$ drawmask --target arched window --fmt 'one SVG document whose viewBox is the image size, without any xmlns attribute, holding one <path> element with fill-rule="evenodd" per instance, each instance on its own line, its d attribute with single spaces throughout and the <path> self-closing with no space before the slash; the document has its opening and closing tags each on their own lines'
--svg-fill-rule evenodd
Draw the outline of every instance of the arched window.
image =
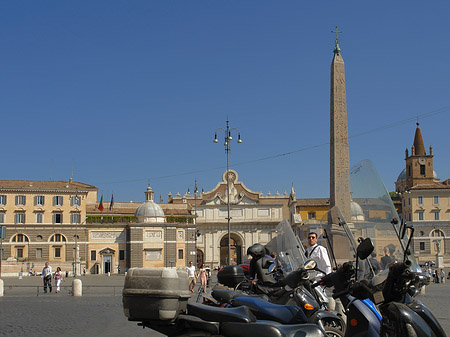
<svg viewBox="0 0 450 337">
<path fill-rule="evenodd" d="M 54 234 L 52 237 L 51 235 L 50 242 L 66 242 L 66 239 L 64 235 L 57 233 L 59 234 Z"/>
<path fill-rule="evenodd" d="M 29 242 L 29 238 L 26 235 L 22 234 L 16 234 L 12 239 L 11 241 L 14 242 L 21 242 L 21 243 L 25 242 Z"/>
<path fill-rule="evenodd" d="M 445 236 L 443 231 L 438 229 L 434 229 L 431 233 L 430 236 L 433 237 L 440 237 L 444 238 Z"/>
</svg>

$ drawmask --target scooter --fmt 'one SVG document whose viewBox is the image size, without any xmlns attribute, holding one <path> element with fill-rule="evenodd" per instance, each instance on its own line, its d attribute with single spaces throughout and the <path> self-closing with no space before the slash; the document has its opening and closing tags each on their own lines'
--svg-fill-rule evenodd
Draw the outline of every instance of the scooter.
<svg viewBox="0 0 450 337">
<path fill-rule="evenodd" d="M 150 328 L 163 334 L 169 336 L 179 336 L 183 337 L 194 336 L 214 336 L 247 337 L 255 334 L 266 337 L 293 337 L 297 336 L 314 337 L 327 337 L 326 333 L 319 326 L 312 324 L 285 324 L 274 321 L 264 320 L 257 320 L 257 318 L 247 306 L 242 306 L 226 308 L 214 307 L 202 304 L 196 304 L 187 303 L 187 313 L 179 316 L 173 324 L 165 325 L 160 324 L 156 321 L 142 321 L 139 325 Z M 285 308 L 278 311 L 278 315 L 285 315 L 289 313 L 289 309 Z"/>
<path fill-rule="evenodd" d="M 319 283 L 334 288 L 333 297 L 340 298 L 346 310 L 347 318 L 346 336 L 360 335 L 369 336 L 446 336 L 441 326 L 429 310 L 413 297 L 419 292 L 420 288 L 428 283 L 428 278 L 420 272 L 416 262 L 409 249 L 414 232 L 414 229 L 402 222 L 400 226 L 397 213 L 389 196 L 373 165 L 368 160 L 353 166 L 349 173 L 350 188 L 352 193 L 351 222 L 348 225 L 339 207 L 333 207 L 325 217 L 334 234 L 342 239 L 348 237 L 348 252 L 340 247 L 341 255 L 334 253 L 343 264 L 336 271 L 323 277 Z M 395 245 L 396 249 L 395 261 L 389 264 L 387 269 L 376 275 L 368 257 L 374 249 L 374 243 L 380 252 L 387 244 Z M 356 257 L 356 263 L 343 262 L 351 256 Z M 405 238 L 406 228 L 410 229 L 409 239 Z M 359 237 L 360 245 L 356 245 L 354 236 Z M 363 239 L 364 236 L 372 236 L 373 242 L 370 238 Z M 359 315 L 365 311 L 365 315 Z"/>
</svg>

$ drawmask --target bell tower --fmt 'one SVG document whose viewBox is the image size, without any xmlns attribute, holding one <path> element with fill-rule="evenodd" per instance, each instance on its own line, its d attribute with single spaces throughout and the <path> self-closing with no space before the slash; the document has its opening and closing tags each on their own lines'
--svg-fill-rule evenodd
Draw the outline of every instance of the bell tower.
<svg viewBox="0 0 450 337">
<path fill-rule="evenodd" d="M 418 122 L 417 125 L 413 145 L 411 148 L 411 153 L 410 156 L 407 148 L 405 152 L 406 172 L 406 184 L 403 188 L 408 189 L 416 185 L 433 183 L 434 179 L 433 172 L 433 148 L 430 146 L 428 155 L 426 152 L 420 127 Z"/>
</svg>

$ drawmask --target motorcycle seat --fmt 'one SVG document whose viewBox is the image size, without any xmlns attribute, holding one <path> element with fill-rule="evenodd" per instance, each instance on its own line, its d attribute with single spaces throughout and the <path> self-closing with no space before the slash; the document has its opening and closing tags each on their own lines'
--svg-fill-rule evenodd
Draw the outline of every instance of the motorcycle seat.
<svg viewBox="0 0 450 337">
<path fill-rule="evenodd" d="M 279 323 L 271 321 L 259 321 L 254 323 L 250 323 L 226 322 L 221 324 L 221 335 L 227 336 L 240 337 L 256 336 L 261 337 L 297 337 L 301 336 L 316 337 L 326 337 L 326 334 L 318 325 L 310 324 L 283 325 Z"/>
<path fill-rule="evenodd" d="M 246 323 L 255 322 L 256 318 L 249 308 L 244 306 L 238 307 L 225 308 L 208 306 L 209 305 L 189 303 L 187 305 L 187 311 L 189 315 L 197 316 L 203 320 L 207 321 L 220 322 L 239 322 Z"/>
<path fill-rule="evenodd" d="M 229 302 L 235 307 L 242 306 L 248 307 L 256 317 L 258 319 L 276 321 L 283 324 L 295 324 L 306 323 L 308 320 L 302 309 L 296 305 L 288 305 L 276 304 L 268 302 L 259 298 L 244 296 L 239 297 L 237 296 Z"/>
<path fill-rule="evenodd" d="M 212 297 L 221 303 L 230 303 L 231 300 L 237 297 L 247 297 L 258 298 L 262 299 L 266 301 L 269 301 L 269 297 L 265 295 L 249 294 L 245 294 L 236 292 L 232 290 L 224 289 L 213 289 L 211 293 Z"/>
</svg>

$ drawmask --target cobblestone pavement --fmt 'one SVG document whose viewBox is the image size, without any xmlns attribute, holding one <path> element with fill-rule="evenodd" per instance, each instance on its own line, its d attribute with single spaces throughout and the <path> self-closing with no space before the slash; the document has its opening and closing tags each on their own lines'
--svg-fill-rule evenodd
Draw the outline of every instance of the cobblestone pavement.
<svg viewBox="0 0 450 337">
<path fill-rule="evenodd" d="M 123 314 L 121 293 L 124 280 L 123 276 L 95 276 L 80 277 L 83 283 L 83 297 L 72 297 L 70 293 L 72 278 L 65 282 L 62 292 L 58 294 L 53 293 L 43 294 L 42 289 L 42 280 L 38 277 L 25 277 L 21 280 L 14 278 L 3 278 L 5 285 L 5 296 L 0 298 L 0 336 L 29 336 L 44 335 L 48 337 L 73 336 L 109 336 L 113 337 L 128 336 L 163 336 L 150 329 L 143 329 L 134 322 L 129 322 Z M 432 284 L 427 287 L 426 294 L 418 296 L 438 319 L 446 332 L 450 332 L 450 282 L 443 284 Z M 195 302 L 196 297 L 194 293 L 190 301 Z M 36 292 L 39 286 L 40 293 Z"/>
</svg>

